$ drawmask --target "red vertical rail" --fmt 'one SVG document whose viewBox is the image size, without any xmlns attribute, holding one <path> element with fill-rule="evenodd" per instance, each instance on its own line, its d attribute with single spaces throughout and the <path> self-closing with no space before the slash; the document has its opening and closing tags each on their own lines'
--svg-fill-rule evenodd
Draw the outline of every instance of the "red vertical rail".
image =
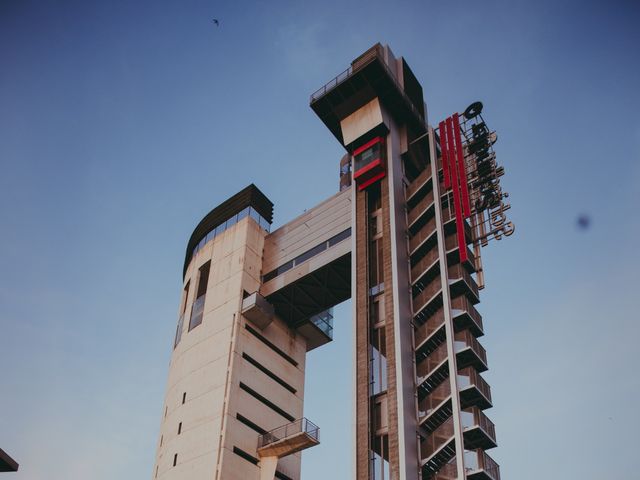
<svg viewBox="0 0 640 480">
<path fill-rule="evenodd" d="M 445 190 L 451 187 L 451 180 L 450 175 L 448 155 L 447 148 L 447 138 L 445 126 L 445 122 L 441 121 L 439 124 L 439 128 L 440 144 L 442 156 L 443 170 L 444 182 Z"/>
<path fill-rule="evenodd" d="M 458 114 L 454 112 L 453 119 L 454 136 L 458 166 L 458 171 L 460 182 L 462 197 L 462 201 L 465 218 L 469 218 L 471 214 L 470 203 L 469 198 L 467 176 L 462 145 L 460 127 Z"/>
<path fill-rule="evenodd" d="M 461 202 L 460 183 L 458 177 L 458 169 L 456 165 L 456 157 L 453 126 L 453 117 L 446 118 L 447 142 L 448 150 L 450 154 L 449 158 L 452 160 L 451 165 L 454 201 L 456 220 L 456 230 L 458 242 L 460 262 L 467 261 L 466 243 L 464 229 L 464 222 Z"/>
</svg>

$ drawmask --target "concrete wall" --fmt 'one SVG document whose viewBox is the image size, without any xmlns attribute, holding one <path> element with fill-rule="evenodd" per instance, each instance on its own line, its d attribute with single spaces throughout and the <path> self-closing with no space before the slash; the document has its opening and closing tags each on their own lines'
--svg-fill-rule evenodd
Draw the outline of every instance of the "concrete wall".
<svg viewBox="0 0 640 480">
<path fill-rule="evenodd" d="M 351 226 L 351 198 L 349 189 L 334 195 L 273 232 L 265 238 L 263 274 L 271 271 L 337 234 L 345 230 Z"/>
<path fill-rule="evenodd" d="M 259 467 L 234 453 L 234 446 L 256 458 L 258 433 L 236 419 L 238 412 L 268 431 L 290 422 L 240 388 L 240 382 L 246 384 L 297 419 L 303 415 L 304 365 L 306 346 L 304 338 L 296 334 L 277 318 L 263 331 L 255 328 L 261 335 L 292 359 L 295 365 L 250 333 L 244 324 L 250 324 L 240 314 L 243 291 L 251 293 L 259 289 L 265 233 L 252 218 L 246 218 L 203 247 L 192 260 L 187 270 L 184 283 L 190 282 L 181 340 L 172 354 L 155 466 L 152 477 L 165 480 L 259 479 Z M 211 262 L 202 323 L 188 332 L 190 314 L 197 286 L 198 269 L 207 261 Z M 300 454 L 281 460 L 277 470 L 292 478 L 299 478 Z M 244 352 L 296 390 L 295 395 L 241 357 Z M 173 465 L 175 453 L 178 461 Z M 177 429 L 182 422 L 181 433 Z"/>
</svg>

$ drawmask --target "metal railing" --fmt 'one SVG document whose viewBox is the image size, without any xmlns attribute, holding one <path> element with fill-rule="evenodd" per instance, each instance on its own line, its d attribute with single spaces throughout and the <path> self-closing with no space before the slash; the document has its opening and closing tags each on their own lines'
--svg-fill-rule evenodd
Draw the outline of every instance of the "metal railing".
<svg viewBox="0 0 640 480">
<path fill-rule="evenodd" d="M 475 337 L 472 333 L 467 330 L 455 333 L 455 344 L 454 342 L 456 354 L 457 353 L 467 348 L 471 348 L 473 351 L 484 364 L 486 367 L 487 363 L 486 351 L 484 348 Z"/>
<path fill-rule="evenodd" d="M 304 417 L 300 419 L 272 430 L 259 436 L 258 439 L 258 449 L 301 433 L 308 435 L 312 439 L 319 442 L 319 427 Z"/>
<path fill-rule="evenodd" d="M 322 87 L 312 94 L 310 98 L 310 104 L 317 100 L 323 96 L 350 77 L 353 72 L 352 67 L 349 67 L 348 69 L 341 73 Z"/>
<path fill-rule="evenodd" d="M 378 56 L 378 51 L 382 49 L 380 45 L 376 45 L 365 52 L 351 63 L 353 64 L 348 69 L 341 73 L 311 95 L 310 103 L 320 98 L 337 86 L 346 80 L 352 75 L 354 71 L 356 72 L 373 60 Z M 352 68 L 355 64 L 355 70 Z M 382 63 L 384 63 L 383 59 Z"/>
<path fill-rule="evenodd" d="M 473 367 L 467 367 L 459 371 L 458 376 L 459 389 L 462 390 L 468 387 L 473 386 L 484 395 L 487 400 L 491 403 L 491 390 L 488 384 Z"/>
<path fill-rule="evenodd" d="M 500 474 L 499 465 L 488 455 L 483 451 L 481 454 L 482 462 L 484 471 L 488 473 L 494 480 L 500 480 Z"/>
<path fill-rule="evenodd" d="M 477 407 L 472 407 L 465 410 L 461 411 L 461 419 L 464 431 L 475 427 L 480 427 L 494 442 L 496 438 L 494 423 Z"/>
<path fill-rule="evenodd" d="M 477 284 L 473 278 L 465 268 L 462 265 L 459 264 L 449 267 L 449 280 L 451 284 L 462 279 L 477 300 L 479 297 L 479 290 Z"/>
<path fill-rule="evenodd" d="M 468 473 L 482 470 L 488 474 L 488 476 L 494 480 L 500 480 L 500 474 L 499 465 L 487 454 L 482 450 L 468 450 L 464 452 L 464 458 L 465 468 Z"/>
<path fill-rule="evenodd" d="M 472 319 L 476 326 L 480 331 L 483 331 L 483 324 L 481 315 L 479 313 L 468 299 L 466 296 L 460 296 L 455 298 L 451 301 L 453 310 L 457 310 L 468 313 L 466 314 Z"/>
</svg>

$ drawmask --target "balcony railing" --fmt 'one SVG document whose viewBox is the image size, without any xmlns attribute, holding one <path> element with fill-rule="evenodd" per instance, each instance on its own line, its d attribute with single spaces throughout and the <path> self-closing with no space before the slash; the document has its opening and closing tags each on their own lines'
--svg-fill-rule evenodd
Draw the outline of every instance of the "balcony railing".
<svg viewBox="0 0 640 480">
<path fill-rule="evenodd" d="M 472 323 L 471 327 L 476 335 L 479 336 L 483 334 L 483 324 L 481 316 L 466 296 L 462 295 L 455 298 L 451 301 L 454 318 L 454 323 L 457 329 L 462 329 L 470 326 L 469 323 Z M 456 320 L 464 316 L 468 318 L 465 320 Z"/>
<path fill-rule="evenodd" d="M 467 367 L 458 371 L 458 387 L 461 393 L 461 402 L 467 397 L 462 392 L 467 392 L 472 387 L 476 389 L 485 399 L 481 404 L 485 407 L 491 406 L 491 390 L 489 385 L 473 367 Z M 470 397 L 469 401 L 477 401 L 477 399 Z"/>
<path fill-rule="evenodd" d="M 486 351 L 472 333 L 468 329 L 460 332 L 455 333 L 455 340 L 454 344 L 456 353 L 459 353 L 466 349 L 470 348 L 480 360 L 486 369 L 487 363 Z"/>
<path fill-rule="evenodd" d="M 395 74 L 384 59 L 384 52 L 381 44 L 377 44 L 354 60 L 349 68 L 330 81 L 311 95 L 310 104 L 319 99 L 359 71 L 365 66 L 377 58 L 391 80 L 395 84 L 397 91 L 403 99 L 406 105 L 420 122 L 421 124 L 425 124 L 423 116 L 406 94 L 404 90 L 399 83 Z"/>
<path fill-rule="evenodd" d="M 466 472 L 468 478 L 485 478 L 489 477 L 492 480 L 500 480 L 500 473 L 499 466 L 488 454 L 479 448 L 478 450 L 466 450 L 464 453 L 464 460 Z M 484 476 L 479 475 L 484 472 Z"/>
<path fill-rule="evenodd" d="M 461 420 L 463 428 L 466 431 L 478 427 L 482 429 L 490 438 L 494 443 L 496 438 L 495 429 L 495 425 L 481 410 L 476 407 L 471 407 L 462 411 L 461 412 Z"/>
<path fill-rule="evenodd" d="M 300 434 L 304 434 L 316 443 L 319 443 L 319 427 L 314 424 L 306 418 L 302 418 L 295 421 L 272 430 L 258 437 L 258 449 L 266 447 L 277 442 L 282 441 Z"/>
<path fill-rule="evenodd" d="M 479 290 L 477 284 L 466 269 L 459 264 L 449 267 L 449 280 L 451 284 L 456 283 L 463 282 L 474 296 L 476 300 L 479 300 Z"/>
</svg>

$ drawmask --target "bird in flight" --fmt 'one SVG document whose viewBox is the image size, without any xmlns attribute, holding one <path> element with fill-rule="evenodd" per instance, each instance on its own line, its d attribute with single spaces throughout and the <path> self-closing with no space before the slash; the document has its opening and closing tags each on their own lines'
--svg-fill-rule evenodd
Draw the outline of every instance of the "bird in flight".
<svg viewBox="0 0 640 480">
<path fill-rule="evenodd" d="M 214 18 L 213 20 L 212 20 L 215 25 L 218 26 L 219 26 L 219 20 Z"/>
</svg>

